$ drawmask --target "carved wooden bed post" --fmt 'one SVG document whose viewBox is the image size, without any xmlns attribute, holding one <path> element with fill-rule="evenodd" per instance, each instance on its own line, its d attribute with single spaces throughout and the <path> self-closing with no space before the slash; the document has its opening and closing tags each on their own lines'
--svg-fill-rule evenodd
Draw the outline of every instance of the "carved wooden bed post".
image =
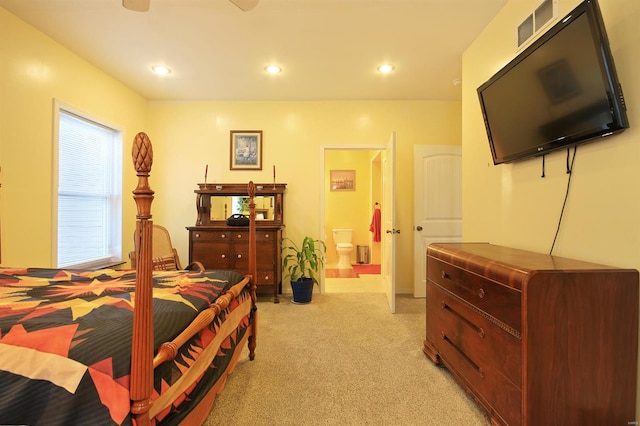
<svg viewBox="0 0 640 426">
<path fill-rule="evenodd" d="M 249 337 L 248 345 L 250 353 L 250 360 L 255 359 L 255 353 L 257 333 L 257 321 L 258 317 L 256 299 L 256 291 L 258 275 L 257 274 L 257 256 L 255 216 L 255 201 L 256 187 L 253 181 L 250 181 L 248 185 L 248 193 L 250 202 L 249 207 L 250 216 L 249 231 L 249 262 L 248 266 L 251 277 L 250 284 L 250 293 L 253 303 L 254 308 L 253 313 L 253 319 L 251 327 L 251 334 Z"/>
<path fill-rule="evenodd" d="M 149 187 L 148 179 L 153 159 L 152 146 L 148 136 L 141 131 L 135 137 L 132 150 L 133 161 L 138 178 L 138 184 L 133 193 L 137 208 L 137 217 L 136 230 L 139 237 L 136 269 L 136 283 L 132 351 L 130 385 L 130 397 L 132 401 L 131 411 L 137 426 L 150 424 L 148 413 L 152 404 L 151 396 L 153 387 L 153 319 L 152 304 L 153 288 L 152 265 L 152 235 L 153 223 L 151 219 L 151 205 L 155 194 Z"/>
</svg>

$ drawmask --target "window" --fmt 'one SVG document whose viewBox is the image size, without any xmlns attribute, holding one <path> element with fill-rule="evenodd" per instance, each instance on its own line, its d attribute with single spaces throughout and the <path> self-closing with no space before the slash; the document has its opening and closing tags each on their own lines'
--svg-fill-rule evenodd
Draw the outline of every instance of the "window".
<svg viewBox="0 0 640 426">
<path fill-rule="evenodd" d="M 54 239 L 56 246 L 56 267 L 94 268 L 107 266 L 122 261 L 121 219 L 122 213 L 121 191 L 122 185 L 122 139 L 121 132 L 62 108 L 57 108 L 58 116 L 57 165 L 54 169 L 57 197 L 57 233 Z"/>
</svg>

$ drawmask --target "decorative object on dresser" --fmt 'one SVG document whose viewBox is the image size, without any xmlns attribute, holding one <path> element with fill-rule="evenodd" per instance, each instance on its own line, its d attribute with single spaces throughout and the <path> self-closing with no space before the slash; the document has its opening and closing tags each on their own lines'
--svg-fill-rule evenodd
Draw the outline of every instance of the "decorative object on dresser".
<svg viewBox="0 0 640 426">
<path fill-rule="evenodd" d="M 229 226 L 226 219 L 237 214 L 247 214 L 246 208 L 247 188 L 246 184 L 227 183 L 223 184 L 201 183 L 195 191 L 196 199 L 197 218 L 195 226 L 187 227 L 189 234 L 189 263 L 197 261 L 203 264 L 206 269 L 228 269 L 238 271 L 246 270 L 249 226 Z M 256 184 L 255 210 L 259 212 L 256 216 L 257 262 L 257 275 L 256 279 L 258 291 L 273 290 L 274 304 L 279 302 L 278 294 L 281 290 L 281 242 L 282 236 L 284 195 L 286 184 L 271 184 Z"/>
<path fill-rule="evenodd" d="M 320 240 L 316 240 L 311 237 L 306 236 L 299 247 L 293 240 L 286 238 L 283 239 L 288 245 L 282 247 L 282 256 L 283 268 L 290 279 L 293 295 L 293 302 L 301 304 L 310 303 L 312 299 L 313 287 L 318 282 L 315 276 L 324 265 L 326 250 L 326 246 L 324 242 Z"/>
<path fill-rule="evenodd" d="M 637 270 L 621 269 L 483 243 L 443 243 L 429 245 L 427 252 L 426 337 L 423 350 L 433 362 L 446 366 L 461 385 L 488 411 L 494 425 L 618 425 L 635 424 L 637 368 L 639 284 Z"/>
</svg>

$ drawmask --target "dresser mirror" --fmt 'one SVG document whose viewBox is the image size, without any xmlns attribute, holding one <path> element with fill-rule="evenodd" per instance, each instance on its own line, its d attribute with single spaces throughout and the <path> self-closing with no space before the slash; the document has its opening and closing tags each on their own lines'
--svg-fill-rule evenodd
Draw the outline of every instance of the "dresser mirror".
<svg viewBox="0 0 640 426">
<path fill-rule="evenodd" d="M 210 216 L 210 221 L 215 221 L 226 220 L 226 218 L 234 214 L 249 214 L 248 201 L 248 197 L 242 196 L 219 196 L 215 197 L 211 197 Z M 268 196 L 256 196 L 254 200 L 256 205 L 256 220 L 274 220 L 275 204 L 275 196 L 270 195 Z"/>
<path fill-rule="evenodd" d="M 197 217 L 196 226 L 217 225 L 224 224 L 227 218 L 235 214 L 249 214 L 247 190 L 247 184 L 199 184 L 199 189 L 195 190 L 196 195 Z M 254 199 L 256 206 L 256 221 L 265 225 L 281 225 L 283 221 L 283 194 L 287 184 L 256 184 L 256 195 Z"/>
</svg>

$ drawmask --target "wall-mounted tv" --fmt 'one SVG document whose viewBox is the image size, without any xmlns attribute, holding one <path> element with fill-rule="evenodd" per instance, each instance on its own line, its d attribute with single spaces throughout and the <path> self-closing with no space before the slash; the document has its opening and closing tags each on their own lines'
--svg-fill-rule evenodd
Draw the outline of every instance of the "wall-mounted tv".
<svg viewBox="0 0 640 426">
<path fill-rule="evenodd" d="M 494 163 L 498 164 L 546 154 L 551 151 L 572 146 L 623 131 L 629 126 L 622 90 L 617 77 L 602 17 L 596 0 L 585 0 L 490 79 L 477 89 Z"/>
</svg>

